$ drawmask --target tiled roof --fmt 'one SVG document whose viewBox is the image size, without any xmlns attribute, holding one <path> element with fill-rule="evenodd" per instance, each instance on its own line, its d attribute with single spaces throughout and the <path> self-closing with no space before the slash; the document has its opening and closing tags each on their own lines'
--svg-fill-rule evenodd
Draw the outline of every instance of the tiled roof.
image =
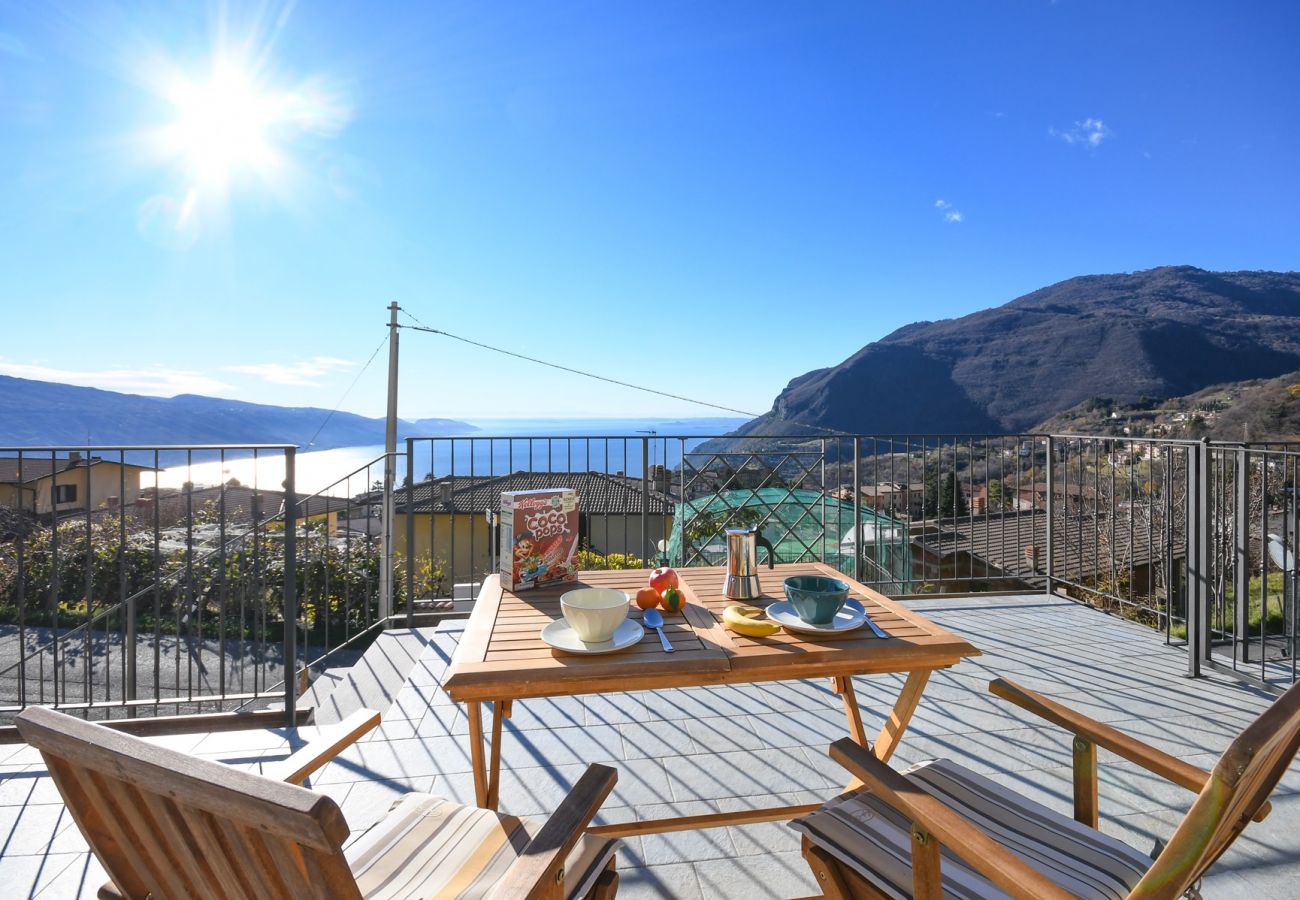
<svg viewBox="0 0 1300 900">
<path fill-rule="evenodd" d="M 417 513 L 439 512 L 480 513 L 486 510 L 500 510 L 500 493 L 507 491 L 572 488 L 578 493 L 580 513 L 601 515 L 639 514 L 642 509 L 642 484 L 639 478 L 620 477 L 598 472 L 520 472 L 507 475 L 472 479 L 466 476 L 445 477 L 416 484 L 413 489 L 412 510 Z M 647 512 L 653 515 L 670 515 L 674 509 L 672 499 L 650 488 Z M 407 491 L 399 486 L 395 492 L 398 512 L 406 512 Z"/>
<path fill-rule="evenodd" d="M 87 459 L 72 460 L 65 456 L 52 458 L 47 454 L 24 454 L 21 459 L 17 456 L 8 456 L 0 457 L 0 483 L 19 484 L 19 472 L 21 467 L 22 482 L 27 483 L 50 475 L 52 471 L 62 471 L 87 465 Z M 151 467 L 128 463 L 121 463 L 117 460 L 107 460 L 97 457 L 90 457 L 89 465 L 104 463 L 120 464 L 126 467 L 150 471 Z"/>
<path fill-rule="evenodd" d="M 945 519 L 920 534 L 913 530 L 912 541 L 940 557 L 959 552 L 971 553 L 1006 573 L 1027 573 L 1029 566 L 1025 548 L 1031 545 L 1040 548 L 1040 574 L 1046 570 L 1047 516 L 1040 511 Z M 1125 571 L 1128 565 L 1140 566 L 1163 559 L 1164 549 L 1158 529 L 1150 536 L 1145 526 L 1130 527 L 1126 521 L 1108 520 L 1104 514 L 1066 517 L 1058 514 L 1053 543 L 1053 570 L 1057 577 L 1076 581 L 1111 569 L 1112 558 L 1108 548 L 1113 546 L 1116 565 Z M 1176 559 L 1185 555 L 1185 542 L 1180 535 L 1168 549 Z"/>
</svg>

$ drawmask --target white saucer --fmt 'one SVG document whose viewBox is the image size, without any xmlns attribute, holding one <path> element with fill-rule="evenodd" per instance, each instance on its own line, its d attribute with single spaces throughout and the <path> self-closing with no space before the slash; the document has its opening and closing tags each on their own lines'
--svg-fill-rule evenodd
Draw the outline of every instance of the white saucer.
<svg viewBox="0 0 1300 900">
<path fill-rule="evenodd" d="M 859 601 L 850 597 L 832 621 L 826 625 L 815 625 L 806 622 L 799 617 L 791 603 L 787 599 L 772 603 L 766 609 L 766 616 L 792 632 L 819 634 L 829 634 L 850 631 L 863 626 L 867 621 L 866 612 Z"/>
<path fill-rule="evenodd" d="M 638 643 L 646 631 L 639 621 L 627 618 L 616 628 L 610 640 L 596 643 L 589 643 L 581 641 L 567 621 L 562 618 L 551 622 L 541 630 L 541 639 L 551 647 L 569 653 L 581 655 L 595 655 L 616 652 Z"/>
</svg>

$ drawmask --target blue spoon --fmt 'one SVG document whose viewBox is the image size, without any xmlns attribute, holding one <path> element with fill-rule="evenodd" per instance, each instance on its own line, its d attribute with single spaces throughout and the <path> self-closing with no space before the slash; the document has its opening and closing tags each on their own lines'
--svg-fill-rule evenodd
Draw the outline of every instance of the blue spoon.
<svg viewBox="0 0 1300 900">
<path fill-rule="evenodd" d="M 659 636 L 664 652 L 674 652 L 675 648 L 670 643 L 662 629 L 664 622 L 663 616 L 659 610 L 654 608 L 649 608 L 644 611 L 643 618 L 644 623 L 655 629 Z"/>
</svg>

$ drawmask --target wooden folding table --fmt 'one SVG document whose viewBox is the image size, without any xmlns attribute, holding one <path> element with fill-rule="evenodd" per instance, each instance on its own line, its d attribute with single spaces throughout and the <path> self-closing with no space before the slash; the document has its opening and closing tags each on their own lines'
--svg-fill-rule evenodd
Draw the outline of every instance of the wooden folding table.
<svg viewBox="0 0 1300 900">
<path fill-rule="evenodd" d="M 608 655 L 574 656 L 554 650 L 540 640 L 541 627 L 561 616 L 560 595 L 579 586 L 619 588 L 632 595 L 647 582 L 647 570 L 582 571 L 579 582 L 517 593 L 503 589 L 496 575 L 485 580 L 443 686 L 454 700 L 467 704 L 471 757 L 477 803 L 486 808 L 498 808 L 502 729 L 514 700 L 618 692 L 829 677 L 843 702 L 849 735 L 884 761 L 892 755 L 909 723 L 932 672 L 979 654 L 977 648 L 918 614 L 820 563 L 782 565 L 759 573 L 765 596 L 751 605 L 762 605 L 783 598 L 782 579 L 798 574 L 828 574 L 844 580 L 888 638 L 879 638 L 867 627 L 833 636 L 781 633 L 763 638 L 748 638 L 722 628 L 721 613 L 730 602 L 722 594 L 723 568 L 693 568 L 678 570 L 687 604 L 682 613 L 666 616 L 665 630 L 676 652 L 666 654 L 652 629 L 632 648 Z M 815 804 L 617 824 L 591 829 L 598 833 L 620 836 L 788 819 L 818 808 Z M 900 694 L 875 741 L 868 742 L 853 686 L 853 675 L 908 673 Z M 492 706 L 490 743 L 485 753 L 482 703 Z"/>
</svg>

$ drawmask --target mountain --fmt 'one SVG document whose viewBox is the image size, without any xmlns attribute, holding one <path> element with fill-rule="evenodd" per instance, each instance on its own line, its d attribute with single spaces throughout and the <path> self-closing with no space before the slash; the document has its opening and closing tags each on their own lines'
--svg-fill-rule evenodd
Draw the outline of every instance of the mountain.
<svg viewBox="0 0 1300 900">
<path fill-rule="evenodd" d="M 282 443 L 304 445 L 310 441 L 312 449 L 384 444 L 385 420 L 311 407 L 290 408 L 193 395 L 160 398 L 113 392 L 77 386 L 0 376 L 0 446 L 166 445 Z M 477 429 L 465 423 L 447 419 L 424 419 L 400 424 L 401 435 L 467 434 Z"/>
<path fill-rule="evenodd" d="M 802 374 L 791 381 L 766 414 L 741 427 L 735 435 L 813 434 L 820 428 L 873 434 L 962 433 L 1012 433 L 1023 431 L 1092 397 L 1108 397 L 1120 402 L 1185 395 L 1214 384 L 1272 377 L 1300 368 L 1300 272 L 1211 272 L 1179 265 L 1131 273 L 1077 277 L 1046 287 L 997 307 L 955 319 L 911 324 L 867 345 L 839 365 Z"/>
<path fill-rule="evenodd" d="M 1034 430 L 1059 433 L 1200 438 L 1233 441 L 1300 441 L 1300 370 L 1271 379 L 1258 379 L 1215 385 L 1190 395 L 1160 400 L 1141 400 L 1135 403 L 1117 403 L 1109 398 L 1093 398 L 1043 422 Z"/>
</svg>

